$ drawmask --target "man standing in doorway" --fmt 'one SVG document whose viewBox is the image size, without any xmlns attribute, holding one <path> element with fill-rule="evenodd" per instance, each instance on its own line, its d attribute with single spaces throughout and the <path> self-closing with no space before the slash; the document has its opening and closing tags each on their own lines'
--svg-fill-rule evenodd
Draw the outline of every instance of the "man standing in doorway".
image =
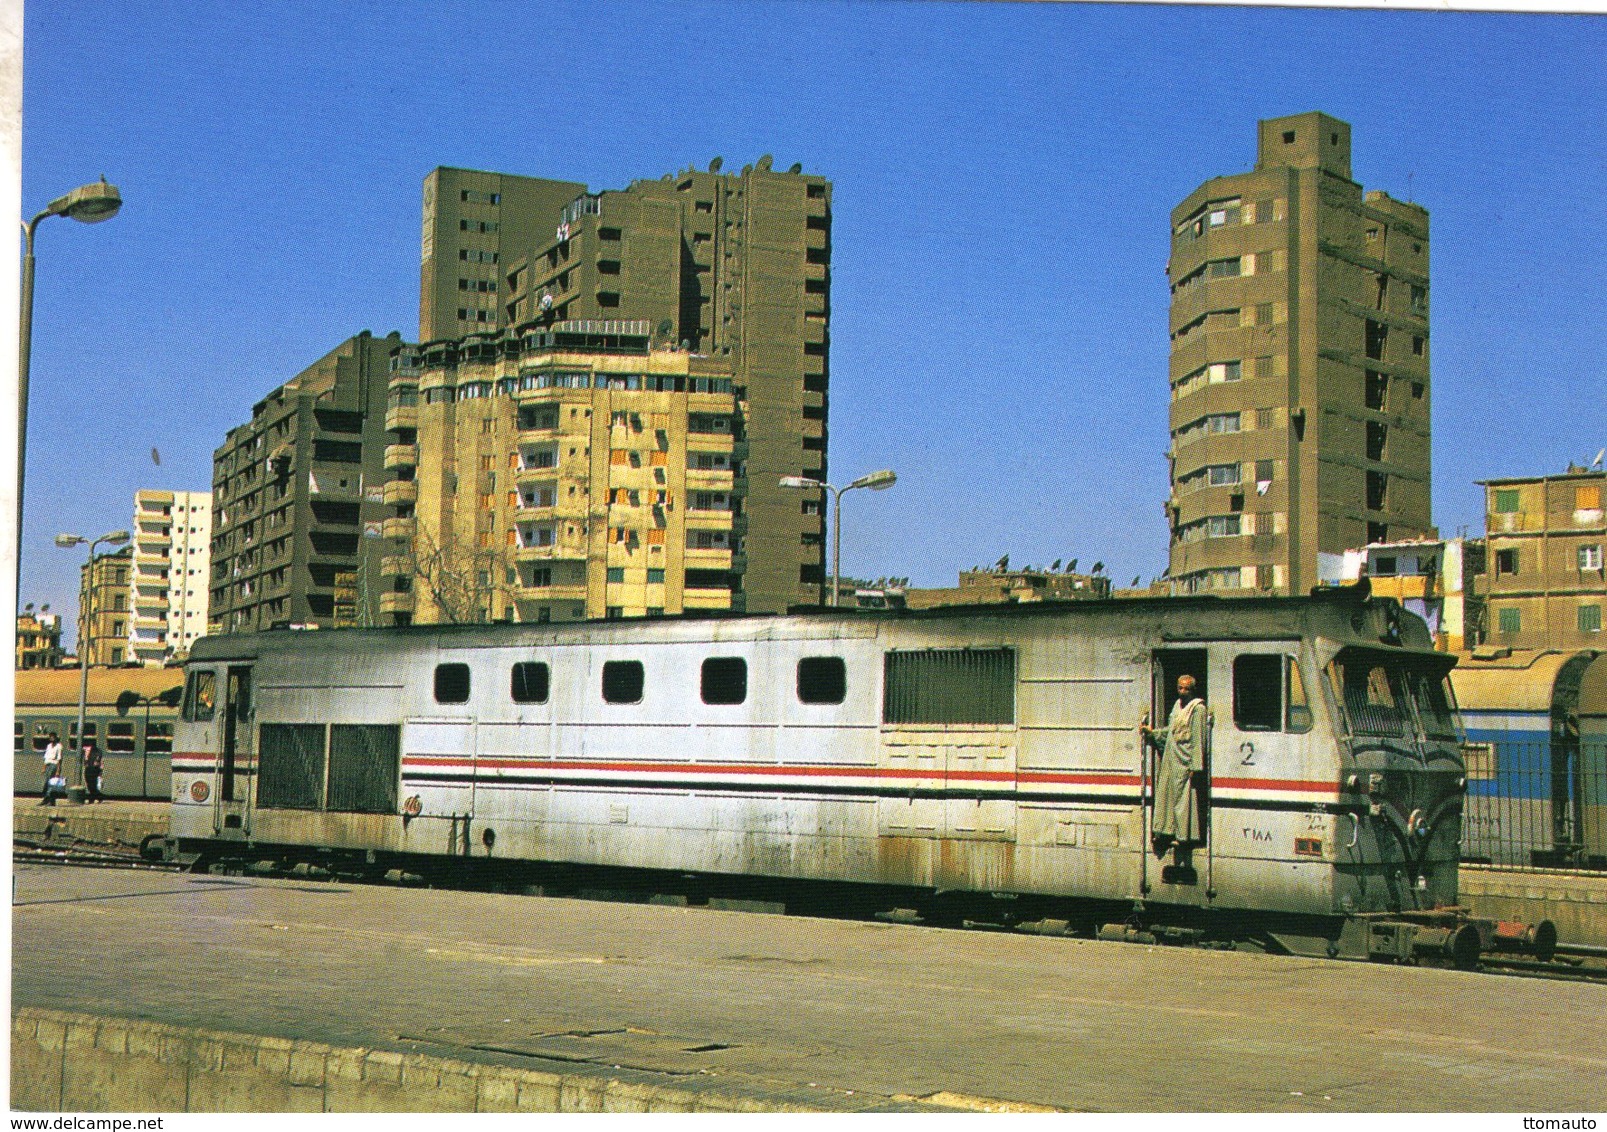
<svg viewBox="0 0 1607 1132">
<path fill-rule="evenodd" d="M 1186 673 L 1177 680 L 1177 699 L 1161 739 L 1146 725 L 1141 728 L 1144 738 L 1161 751 L 1157 771 L 1152 846 L 1157 856 L 1163 856 L 1172 845 L 1197 843 L 1199 839 L 1193 772 L 1202 768 L 1209 713 L 1204 700 L 1195 695 L 1196 679 Z"/>
</svg>

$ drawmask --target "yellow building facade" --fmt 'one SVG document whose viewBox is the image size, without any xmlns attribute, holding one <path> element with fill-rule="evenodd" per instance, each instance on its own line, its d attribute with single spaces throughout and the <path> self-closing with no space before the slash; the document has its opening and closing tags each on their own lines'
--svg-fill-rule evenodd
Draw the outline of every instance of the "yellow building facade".
<svg viewBox="0 0 1607 1132">
<path fill-rule="evenodd" d="M 386 497 L 398 512 L 378 533 L 386 539 L 381 610 L 400 622 L 560 621 L 609 617 L 639 617 L 733 608 L 745 565 L 739 552 L 744 497 L 742 417 L 728 365 L 683 351 L 647 349 L 647 327 L 597 322 L 571 325 L 566 335 L 500 332 L 398 350 L 392 374 Z"/>
</svg>

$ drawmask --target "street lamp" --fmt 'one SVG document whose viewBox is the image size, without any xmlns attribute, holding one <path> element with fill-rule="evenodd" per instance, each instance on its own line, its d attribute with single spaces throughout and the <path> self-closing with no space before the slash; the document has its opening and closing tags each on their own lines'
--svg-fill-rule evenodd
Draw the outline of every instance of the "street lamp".
<svg viewBox="0 0 1607 1132">
<path fill-rule="evenodd" d="M 20 584 L 26 439 L 28 410 L 32 312 L 35 268 L 34 242 L 36 227 L 48 216 L 64 216 L 86 223 L 96 223 L 109 219 L 117 213 L 122 203 L 117 187 L 107 183 L 103 177 L 99 182 L 81 186 L 52 202 L 25 225 L 25 253 L 20 302 L 18 390 L 18 418 L 17 549 L 18 595 L 20 600 Z"/>
<path fill-rule="evenodd" d="M 844 492 L 859 488 L 868 488 L 874 490 L 885 490 L 896 482 L 896 474 L 890 470 L 879 470 L 856 479 L 840 489 L 821 480 L 802 476 L 787 476 L 779 478 L 779 486 L 789 488 L 808 490 L 822 489 L 831 493 L 833 501 L 833 563 L 830 594 L 828 605 L 835 607 L 838 603 L 838 585 L 840 574 L 841 525 L 841 497 Z"/>
<path fill-rule="evenodd" d="M 94 572 L 95 549 L 99 544 L 121 545 L 130 541 L 130 533 L 126 530 L 117 530 L 91 540 L 72 534 L 58 534 L 54 541 L 58 547 L 67 548 L 88 543 L 90 548 L 85 583 L 85 598 L 80 604 L 77 650 L 81 669 L 80 693 L 78 703 L 76 744 L 79 757 L 78 785 L 83 785 L 83 747 L 85 740 L 87 693 L 87 680 L 89 668 L 88 644 L 86 631 L 95 595 Z"/>
</svg>

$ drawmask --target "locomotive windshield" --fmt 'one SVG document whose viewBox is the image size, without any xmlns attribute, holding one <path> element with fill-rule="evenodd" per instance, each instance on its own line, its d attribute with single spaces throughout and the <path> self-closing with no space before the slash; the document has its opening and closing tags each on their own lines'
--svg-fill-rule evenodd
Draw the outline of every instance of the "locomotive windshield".
<svg viewBox="0 0 1607 1132">
<path fill-rule="evenodd" d="M 1419 734 L 1432 739 L 1457 739 L 1456 722 L 1446 687 L 1446 673 L 1450 665 L 1426 659 L 1358 649 L 1346 649 L 1330 664 L 1330 677 L 1353 735 L 1386 738 L 1409 738 Z"/>
</svg>

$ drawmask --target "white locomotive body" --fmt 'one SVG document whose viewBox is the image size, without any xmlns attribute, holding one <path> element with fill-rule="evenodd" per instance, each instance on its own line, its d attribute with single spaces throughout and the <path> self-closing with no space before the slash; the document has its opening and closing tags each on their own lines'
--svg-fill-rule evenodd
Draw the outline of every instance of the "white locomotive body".
<svg viewBox="0 0 1607 1132">
<path fill-rule="evenodd" d="M 929 894 L 976 894 L 1169 910 L 1180 916 L 1272 914 L 1308 918 L 1330 942 L 1356 914 L 1421 912 L 1454 904 L 1464 773 L 1444 679 L 1452 660 L 1430 650 L 1425 629 L 1393 604 L 1342 591 L 1306 599 L 1106 601 L 888 614 L 817 612 L 791 616 L 303 632 L 207 638 L 193 648 L 174 750 L 173 849 L 207 855 L 303 847 L 359 854 L 375 868 L 398 862 L 538 862 L 687 874 L 897 887 Z M 1178 675 L 1193 675 L 1212 709 L 1206 763 L 1194 774 L 1202 833 L 1196 844 L 1152 851 L 1153 764 L 1138 725 L 1165 718 Z"/>
</svg>

